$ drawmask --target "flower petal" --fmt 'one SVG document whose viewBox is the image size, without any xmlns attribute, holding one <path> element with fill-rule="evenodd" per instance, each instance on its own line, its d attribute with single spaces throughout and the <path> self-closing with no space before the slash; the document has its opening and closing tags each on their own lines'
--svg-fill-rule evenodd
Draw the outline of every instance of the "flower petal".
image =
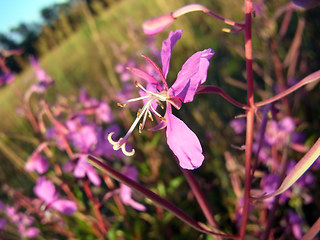
<svg viewBox="0 0 320 240">
<path fill-rule="evenodd" d="M 197 137 L 194 132 L 191 131 L 185 123 L 171 113 L 167 113 L 165 117 L 168 121 L 166 134 L 167 136 L 167 142 L 170 148 L 174 153 L 178 157 L 179 163 L 182 168 L 192 170 L 201 166 L 204 159 L 202 152 L 202 148 L 198 138 Z"/>
<path fill-rule="evenodd" d="M 160 32 L 172 24 L 175 19 L 172 15 L 172 13 L 170 13 L 151 19 L 148 20 L 143 23 L 143 30 L 145 34 L 150 35 L 154 35 Z"/>
<path fill-rule="evenodd" d="M 128 67 L 127 69 L 134 74 L 143 79 L 148 83 L 155 84 L 153 85 L 158 85 L 159 83 L 155 78 L 146 72 L 136 68 L 132 67 Z"/>
<path fill-rule="evenodd" d="M 33 190 L 34 190 L 34 192 L 37 196 L 38 197 L 43 200 L 47 203 L 49 203 L 53 201 L 57 198 L 55 187 L 53 183 L 50 181 L 45 179 L 47 178 L 43 176 L 44 177 L 39 177 L 35 186 Z"/>
<path fill-rule="evenodd" d="M 205 49 L 207 50 L 200 51 L 192 55 L 183 65 L 181 70 L 178 74 L 177 79 L 169 90 L 169 95 L 179 97 L 184 103 L 192 101 L 197 89 L 199 85 L 205 82 L 207 77 L 207 71 L 209 66 L 209 62 L 210 58 L 214 55 L 214 51 L 211 49 Z"/>
<path fill-rule="evenodd" d="M 60 212 L 64 214 L 69 215 L 73 213 L 77 210 L 77 206 L 76 205 L 73 201 L 67 200 L 63 200 L 59 199 L 51 204 L 51 206 Z"/>
<path fill-rule="evenodd" d="M 163 40 L 161 54 L 162 67 L 163 73 L 166 79 L 169 69 L 170 61 L 171 57 L 171 53 L 173 48 L 177 41 L 181 38 L 182 32 L 182 30 L 177 30 L 174 32 L 171 31 L 168 38 L 164 41 Z"/>
</svg>

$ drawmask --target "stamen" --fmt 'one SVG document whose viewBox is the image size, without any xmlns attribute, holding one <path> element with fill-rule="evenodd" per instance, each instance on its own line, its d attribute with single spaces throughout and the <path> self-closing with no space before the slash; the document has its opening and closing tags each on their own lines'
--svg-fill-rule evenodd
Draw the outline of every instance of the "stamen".
<svg viewBox="0 0 320 240">
<path fill-rule="evenodd" d="M 124 103 L 118 103 L 116 104 L 120 107 L 124 107 L 128 104 Z"/>
<path fill-rule="evenodd" d="M 151 113 L 149 111 L 149 115 L 148 116 L 151 121 L 155 121 L 154 120 Z"/>
<path fill-rule="evenodd" d="M 139 125 L 139 131 L 140 135 L 143 129 L 143 124 L 141 122 Z"/>
<path fill-rule="evenodd" d="M 162 117 L 160 117 L 160 119 L 166 122 L 168 122 L 168 120 L 166 118 Z"/>
<path fill-rule="evenodd" d="M 152 105 L 150 107 L 154 114 L 155 114 L 160 118 L 162 118 L 161 114 L 160 114 L 154 109 Z"/>
<path fill-rule="evenodd" d="M 126 149 L 126 140 L 125 140 L 122 138 L 121 137 L 118 141 L 114 141 L 112 138 L 112 137 L 115 133 L 116 132 L 113 132 L 109 133 L 107 138 L 110 143 L 111 144 L 113 145 L 113 149 L 116 151 L 120 149 L 120 147 L 124 155 L 129 156 L 133 156 L 135 152 L 135 151 L 133 148 L 129 153 Z"/>
<path fill-rule="evenodd" d="M 137 118 L 139 118 L 142 110 L 141 109 L 140 107 L 137 113 Z"/>
<path fill-rule="evenodd" d="M 164 108 L 163 104 L 159 101 L 157 101 L 157 104 L 162 108 L 160 109 L 164 109 Z"/>
</svg>

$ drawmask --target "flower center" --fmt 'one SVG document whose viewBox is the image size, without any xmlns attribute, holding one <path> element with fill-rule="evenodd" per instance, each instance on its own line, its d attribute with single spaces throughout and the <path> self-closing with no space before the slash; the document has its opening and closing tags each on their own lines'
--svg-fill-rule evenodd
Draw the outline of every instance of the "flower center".
<svg viewBox="0 0 320 240">
<path fill-rule="evenodd" d="M 162 120 L 167 121 L 161 114 L 156 111 L 156 106 L 153 105 L 156 103 L 163 109 L 165 108 L 161 102 L 167 102 L 167 101 L 171 102 L 169 98 L 168 91 L 164 90 L 160 92 L 153 92 L 146 89 L 140 84 L 136 82 L 136 86 L 140 88 L 146 95 L 136 98 L 130 99 L 123 103 L 118 103 L 118 106 L 125 107 L 128 103 L 137 101 L 142 100 L 147 100 L 142 108 L 138 110 L 136 118 L 128 131 L 124 137 L 119 139 L 117 142 L 112 139 L 114 132 L 108 133 L 108 140 L 113 146 L 113 150 L 117 150 L 121 149 L 123 153 L 127 156 L 133 156 L 136 150 L 126 151 L 126 144 L 128 139 L 140 121 L 139 128 L 139 133 L 141 133 L 145 125 L 146 120 L 148 116 L 153 122 L 152 112 L 154 114 Z"/>
</svg>

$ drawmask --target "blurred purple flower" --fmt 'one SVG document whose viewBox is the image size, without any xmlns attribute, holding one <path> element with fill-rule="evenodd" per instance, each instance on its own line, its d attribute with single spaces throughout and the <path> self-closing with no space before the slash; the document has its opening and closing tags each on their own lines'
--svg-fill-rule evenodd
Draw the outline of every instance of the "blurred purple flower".
<svg viewBox="0 0 320 240">
<path fill-rule="evenodd" d="M 63 199 L 59 199 L 59 194 L 56 190 L 54 184 L 43 176 L 44 177 L 39 177 L 36 184 L 34 188 L 34 192 L 38 198 L 42 199 L 45 203 L 46 203 L 47 207 L 52 207 L 56 209 L 58 211 L 64 214 L 68 215 L 74 213 L 77 209 L 77 208 L 76 204 L 72 201 Z"/>
<path fill-rule="evenodd" d="M 276 190 L 279 185 L 279 176 L 276 174 L 272 173 L 270 174 L 266 174 L 261 183 L 262 188 L 264 193 L 268 194 L 272 193 Z M 280 195 L 280 202 L 287 202 L 290 198 L 290 191 L 287 191 Z M 271 206 L 272 208 L 272 204 L 274 200 L 274 196 L 270 198 L 264 199 L 264 202 L 270 210 Z"/>
<path fill-rule="evenodd" d="M 19 215 L 16 211 L 16 210 L 13 206 L 5 205 L 5 211 L 6 215 L 11 219 L 9 220 L 15 223 L 17 223 L 19 220 Z"/>
<path fill-rule="evenodd" d="M 25 170 L 30 171 L 36 170 L 39 174 L 43 174 L 44 173 L 48 170 L 49 166 L 49 162 L 42 156 L 37 152 L 36 152 L 32 154 L 27 161 L 25 166 Z"/>
<path fill-rule="evenodd" d="M 303 222 L 301 217 L 293 211 L 291 210 L 289 210 L 288 213 L 288 222 L 287 226 L 291 229 L 292 233 L 296 239 L 301 239 L 303 234 L 302 229 L 302 224 Z"/>
<path fill-rule="evenodd" d="M 146 207 L 132 199 L 132 189 L 126 185 L 121 183 L 120 186 L 120 195 L 121 201 L 125 204 L 130 206 L 139 211 L 145 211 L 146 209 Z M 121 172 L 129 178 L 135 181 L 136 181 L 138 177 L 138 173 L 137 169 L 133 166 L 130 166 L 126 165 Z"/>
<path fill-rule="evenodd" d="M 5 74 L 1 74 L 0 77 L 0 86 L 2 86 L 6 85 L 10 83 L 14 80 L 14 74 L 12 73 L 3 73 Z"/>
<path fill-rule="evenodd" d="M 46 91 L 48 87 L 50 87 L 54 82 L 54 81 L 51 77 L 46 74 L 45 70 L 41 68 L 39 62 L 34 56 L 30 56 L 30 62 L 33 69 L 35 73 L 37 80 L 37 82 L 31 86 L 32 91 L 38 92 L 41 93 Z"/>
<path fill-rule="evenodd" d="M 106 103 L 101 101 L 96 109 L 96 115 L 97 119 L 103 121 L 101 122 L 110 123 L 114 120 L 110 106 Z"/>
<path fill-rule="evenodd" d="M 245 118 L 238 118 L 231 120 L 230 125 L 233 129 L 236 134 L 240 134 L 244 132 L 246 128 L 246 122 Z"/>
<path fill-rule="evenodd" d="M 113 133 L 109 133 L 108 138 L 109 142 L 113 144 L 114 151 L 121 149 L 125 155 L 130 156 L 134 155 L 134 148 L 130 153 L 126 149 L 126 142 L 137 124 L 143 119 L 139 126 L 139 133 L 144 127 L 147 117 L 152 119 L 152 113 L 162 120 L 153 130 L 158 130 L 166 127 L 167 142 L 170 148 L 178 158 L 181 167 L 187 169 L 194 169 L 200 167 L 204 159 L 200 142 L 196 135 L 191 131 L 183 121 L 173 115 L 171 105 L 178 109 L 181 107 L 181 102 L 187 103 L 193 101 L 194 96 L 199 85 L 205 82 L 210 59 L 214 54 L 213 50 L 208 49 L 195 53 L 185 62 L 180 71 L 174 84 L 169 89 L 166 79 L 169 69 L 172 49 L 178 40 L 181 38 L 182 30 L 178 30 L 174 32 L 170 32 L 168 39 L 163 42 L 161 53 L 162 66 L 162 70 L 148 57 L 143 56 L 152 66 L 162 80 L 163 86 L 151 75 L 137 68 L 129 68 L 130 71 L 146 81 L 148 86 L 145 89 L 138 81 L 136 84 L 140 89 L 141 97 L 129 100 L 120 106 L 124 106 L 128 103 L 140 100 L 143 100 L 145 104 L 138 114 L 136 119 L 126 135 L 117 141 L 112 140 Z M 156 110 L 157 104 L 163 107 L 162 102 L 166 102 L 166 111 L 163 118 Z"/>
<path fill-rule="evenodd" d="M 96 126 L 94 123 L 90 124 L 84 124 L 84 121 L 81 116 L 76 116 L 66 122 L 66 125 L 70 132 L 67 134 L 67 138 L 71 141 L 74 146 L 78 148 L 81 152 L 86 153 L 97 143 Z"/>
<path fill-rule="evenodd" d="M 34 223 L 34 219 L 33 217 L 28 215 L 21 212 L 17 212 L 15 208 L 12 206 L 6 205 L 5 208 L 5 212 L 11 222 L 17 225 L 19 232 L 21 235 L 27 237 L 32 238 L 38 235 L 40 231 L 38 228 L 30 226 Z M 6 222 L 3 222 L 3 224 L 6 224 Z M 0 227 L 1 230 L 1 226 Z"/>
<path fill-rule="evenodd" d="M 288 117 L 284 118 L 278 122 L 274 120 L 269 121 L 267 125 L 265 136 L 265 139 L 268 144 L 272 145 L 276 145 L 280 147 L 281 147 L 285 144 L 288 139 L 288 137 L 292 134 L 296 127 L 294 122 L 292 118 Z"/>
<path fill-rule="evenodd" d="M 87 156 L 83 154 L 81 154 L 74 168 L 73 173 L 76 178 L 84 178 L 86 175 L 88 178 L 94 185 L 99 186 L 101 183 L 101 181 L 93 166 L 86 161 Z"/>
<path fill-rule="evenodd" d="M 33 238 L 37 236 L 40 232 L 40 230 L 38 228 L 34 227 L 26 228 L 24 225 L 20 224 L 18 225 L 18 229 L 21 235 L 24 236 L 25 236 L 29 238 Z"/>
<path fill-rule="evenodd" d="M 110 107 L 106 102 L 102 101 L 98 101 L 98 100 L 94 98 L 90 98 L 87 94 L 84 88 L 80 90 L 79 99 L 80 103 L 86 108 L 90 109 L 91 107 L 93 111 L 89 111 L 96 115 L 97 119 L 103 122 L 108 123 L 112 122 L 114 118 Z"/>
</svg>

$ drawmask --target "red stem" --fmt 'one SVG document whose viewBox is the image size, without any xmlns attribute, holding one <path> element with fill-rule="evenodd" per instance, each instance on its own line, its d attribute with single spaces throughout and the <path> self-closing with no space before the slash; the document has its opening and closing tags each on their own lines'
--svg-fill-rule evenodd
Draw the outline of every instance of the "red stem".
<svg viewBox="0 0 320 240">
<path fill-rule="evenodd" d="M 251 160 L 252 152 L 253 132 L 254 116 L 255 108 L 254 104 L 253 83 L 253 78 L 252 55 L 252 45 L 251 22 L 252 0 L 245 0 L 245 48 L 246 66 L 247 88 L 247 104 L 249 108 L 247 111 L 247 121 L 246 138 L 245 161 L 245 182 L 244 199 L 244 203 L 239 235 L 240 239 L 244 239 L 245 237 L 247 221 L 248 221 L 250 202 L 251 176 Z"/>
<path fill-rule="evenodd" d="M 99 207 L 100 209 L 100 203 L 97 202 L 92 193 L 89 185 L 88 181 L 85 181 L 83 186 L 87 196 L 92 203 L 94 208 L 94 212 L 98 222 L 98 225 L 102 233 L 105 234 L 107 233 L 107 229 L 105 227 L 103 219 Z"/>
</svg>

